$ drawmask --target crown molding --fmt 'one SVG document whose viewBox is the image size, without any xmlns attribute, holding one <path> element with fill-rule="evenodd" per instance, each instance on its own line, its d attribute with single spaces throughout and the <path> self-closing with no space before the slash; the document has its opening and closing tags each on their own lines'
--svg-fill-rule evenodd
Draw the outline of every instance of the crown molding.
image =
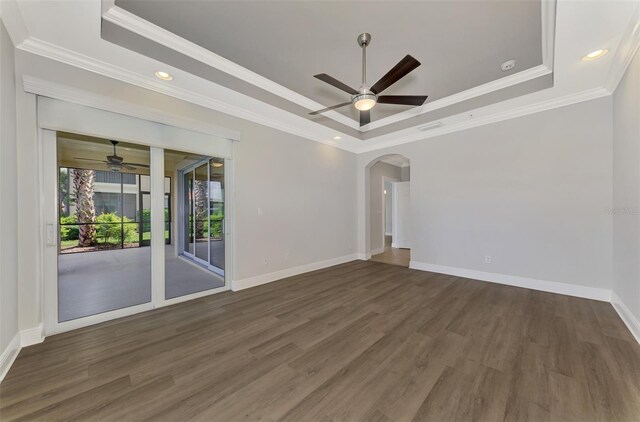
<svg viewBox="0 0 640 422">
<path fill-rule="evenodd" d="M 221 92 L 219 96 L 206 95 L 169 84 L 159 83 L 154 77 L 141 75 L 106 62 L 101 61 L 33 37 L 29 37 L 16 47 L 20 50 L 60 62 L 163 94 L 262 125 L 351 152 L 356 152 L 352 142 L 361 143 L 359 139 L 342 134 L 342 141 L 338 143 L 332 139 L 336 131 L 326 127 L 303 117 L 297 116 L 276 107 L 218 85 L 214 86 Z M 238 105 L 216 99 L 216 98 L 238 98 Z"/>
<path fill-rule="evenodd" d="M 240 132 L 228 129 L 197 120 L 189 119 L 149 107 L 137 105 L 127 102 L 49 81 L 28 75 L 22 75 L 23 88 L 26 92 L 55 99 L 134 117 L 150 121 L 157 122 L 197 132 L 231 140 L 240 140 Z"/>
<path fill-rule="evenodd" d="M 640 1 L 636 0 L 636 7 L 631 20 L 625 31 L 623 38 L 617 51 L 610 69 L 604 86 L 609 92 L 613 93 L 624 76 L 635 55 L 640 47 Z"/>
<path fill-rule="evenodd" d="M 472 88 L 443 98 L 426 104 L 422 106 L 413 108 L 370 123 L 366 127 L 366 131 L 377 129 L 398 122 L 461 102 L 527 81 L 552 73 L 552 71 L 544 65 L 540 65 Z"/>
<path fill-rule="evenodd" d="M 136 105 L 109 97 L 45 80 L 27 75 L 23 75 L 23 87 L 27 92 L 105 110 L 141 118 L 147 120 L 156 121 L 204 133 L 212 134 L 230 139 L 237 139 L 241 136 L 236 132 L 198 121 L 188 120 L 160 110 Z M 408 129 L 407 135 L 395 137 L 390 141 L 365 144 L 376 140 L 361 141 L 361 146 L 353 147 L 347 147 L 336 142 L 322 142 L 329 145 L 355 153 L 363 153 L 435 137 L 472 128 L 507 120 L 609 95 L 612 93 L 604 88 L 596 88 L 508 110 L 454 123 L 447 124 L 445 118 L 442 126 L 427 132 L 422 132 L 415 128 Z M 288 132 L 312 140 L 308 133 L 284 130 Z M 467 114 L 467 113 L 450 117 L 453 120 Z M 266 126 L 273 127 L 273 125 L 257 122 Z M 186 101 L 191 101 L 187 98 L 180 98 Z"/>
<path fill-rule="evenodd" d="M 200 46 L 137 16 L 130 12 L 117 6 L 112 6 L 101 16 L 106 20 L 127 30 L 158 43 L 166 47 L 179 52 L 244 81 L 310 110 L 317 110 L 327 107 L 281 85 Z M 323 114 L 325 116 L 354 129 L 359 130 L 359 123 L 352 119 L 338 112 L 331 111 Z"/>
<path fill-rule="evenodd" d="M 310 110 L 316 110 L 325 106 L 255 73 L 196 44 L 166 30 L 130 12 L 112 4 L 112 1 L 104 0 L 103 9 L 107 9 L 101 17 L 106 20 L 136 34 L 208 65 Z M 501 78 L 417 107 L 395 114 L 360 127 L 358 122 L 335 111 L 323 113 L 323 115 L 349 127 L 364 132 L 376 129 L 445 107 L 543 76 L 553 72 L 553 50 L 555 35 L 555 10 L 556 0 L 541 0 L 542 36 L 542 64 Z"/>
<path fill-rule="evenodd" d="M 367 140 L 372 144 L 358 148 L 358 153 L 368 152 L 399 145 L 431 138 L 472 128 L 486 125 L 541 112 L 544 111 L 598 98 L 611 95 L 610 91 L 601 87 L 586 90 L 547 100 L 515 108 L 478 117 L 476 112 L 473 118 L 468 118 L 468 113 L 462 113 L 443 120 L 444 125 L 428 132 L 419 132 L 416 128 L 408 129 L 406 135 L 394 136 L 392 140 L 375 143 L 375 138 Z M 447 125 L 446 120 L 464 119 L 468 119 L 452 123 Z"/>
</svg>

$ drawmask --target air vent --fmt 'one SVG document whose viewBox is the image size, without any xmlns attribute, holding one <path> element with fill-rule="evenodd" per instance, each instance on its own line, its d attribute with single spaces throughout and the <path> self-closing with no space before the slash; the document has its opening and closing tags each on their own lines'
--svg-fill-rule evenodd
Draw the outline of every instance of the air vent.
<svg viewBox="0 0 640 422">
<path fill-rule="evenodd" d="M 417 129 L 420 131 L 428 131 L 443 126 L 443 123 L 439 121 L 438 122 L 434 122 L 420 127 Z"/>
</svg>

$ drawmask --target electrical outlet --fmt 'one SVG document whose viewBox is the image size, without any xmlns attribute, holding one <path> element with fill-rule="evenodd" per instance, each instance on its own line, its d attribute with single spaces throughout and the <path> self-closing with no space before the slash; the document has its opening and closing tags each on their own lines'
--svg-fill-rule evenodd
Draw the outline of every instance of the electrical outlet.
<svg viewBox="0 0 640 422">
<path fill-rule="evenodd" d="M 486 255 L 484 259 L 486 265 L 487 264 L 491 264 L 492 262 L 492 257 L 490 255 Z"/>
<path fill-rule="evenodd" d="M 257 210 L 257 215 L 259 216 L 263 216 L 263 209 L 260 207 L 258 207 Z"/>
</svg>

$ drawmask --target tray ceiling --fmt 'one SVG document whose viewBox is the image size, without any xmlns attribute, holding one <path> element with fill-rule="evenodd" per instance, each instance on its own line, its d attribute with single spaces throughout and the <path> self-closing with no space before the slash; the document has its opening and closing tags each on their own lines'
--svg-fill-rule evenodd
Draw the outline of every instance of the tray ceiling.
<svg viewBox="0 0 640 422">
<path fill-rule="evenodd" d="M 355 40 L 359 32 L 370 32 L 374 38 L 367 51 L 367 71 L 369 82 L 373 83 L 408 53 L 413 55 L 423 64 L 384 93 L 399 94 L 429 95 L 428 104 L 543 64 L 541 4 L 539 0 L 500 1 L 366 2 L 298 2 L 248 1 L 234 2 L 170 1 L 159 2 L 116 0 L 115 4 L 126 11 L 313 101 L 327 106 L 350 100 L 348 95 L 313 78 L 314 74 L 327 73 L 356 88 L 360 85 L 361 51 Z M 405 112 L 411 107 L 390 105 L 377 105 L 371 113 L 374 121 L 404 112 L 404 118 L 412 118 L 417 113 Z M 138 51 L 151 49 L 121 35 L 111 37 L 111 41 Z M 517 60 L 516 68 L 507 73 L 500 70 L 500 64 L 509 59 Z M 346 107 L 338 111 L 355 122 L 358 115 L 353 107 Z M 292 104 L 283 105 L 280 98 L 266 101 L 292 112 Z M 336 125 L 326 116 L 308 117 L 325 125 Z M 535 89 L 549 88 L 549 79 L 544 83 L 535 85 Z M 155 58 L 164 62 L 171 62 L 159 52 Z M 224 82 L 212 75 L 202 75 L 219 83 Z M 309 108 L 294 112 L 304 116 Z M 103 30 L 103 37 L 108 39 L 111 32 Z M 232 89 L 243 91 L 227 82 Z"/>
</svg>

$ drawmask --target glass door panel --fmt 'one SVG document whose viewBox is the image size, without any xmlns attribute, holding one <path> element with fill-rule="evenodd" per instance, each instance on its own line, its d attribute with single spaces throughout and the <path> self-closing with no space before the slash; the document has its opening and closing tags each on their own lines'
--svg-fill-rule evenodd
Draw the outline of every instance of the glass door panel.
<svg viewBox="0 0 640 422">
<path fill-rule="evenodd" d="M 149 237 L 144 224 L 150 217 L 148 193 L 142 194 L 140 184 L 141 177 L 147 177 L 134 171 L 144 172 L 149 160 L 149 147 L 124 143 L 114 144 L 108 140 L 93 139 L 89 140 L 73 134 L 64 134 L 57 138 L 58 194 L 60 201 L 58 212 L 59 238 L 57 292 L 58 323 L 63 323 L 151 302 L 151 251 L 142 240 Z M 103 158 L 113 154 L 115 146 L 125 159 L 144 164 L 130 173 L 102 165 Z"/>
<path fill-rule="evenodd" d="M 208 183 L 208 165 L 204 164 L 195 169 L 194 174 L 194 209 L 195 223 L 194 227 L 195 239 L 195 256 L 206 263 L 208 263 L 209 257 L 208 243 L 209 233 L 209 225 L 208 217 L 209 213 L 208 208 L 209 202 Z"/>
<path fill-rule="evenodd" d="M 194 254 L 195 248 L 193 226 L 194 222 L 193 213 L 193 199 L 194 195 L 193 188 L 194 184 L 193 173 L 194 172 L 190 171 L 184 174 L 183 181 L 183 191 L 184 195 L 183 199 L 184 219 L 182 222 L 183 228 L 183 251 L 192 255 Z"/>
<path fill-rule="evenodd" d="M 224 227 L 225 222 L 224 217 L 224 160 L 220 158 L 212 158 L 209 163 L 210 167 L 209 190 L 209 217 L 210 227 L 209 246 L 210 250 L 209 263 L 213 267 L 213 270 L 223 275 L 224 271 L 225 256 Z"/>
<path fill-rule="evenodd" d="M 169 216 L 167 223 L 171 226 L 172 201 L 177 200 L 175 227 L 177 228 L 178 247 L 168 246 L 165 255 L 165 298 L 170 299 L 224 287 L 225 283 L 223 270 L 224 264 L 224 247 L 223 234 L 224 214 L 223 203 L 224 199 L 223 188 L 224 172 L 222 159 L 212 159 L 218 164 L 214 166 L 210 157 L 189 155 L 178 151 L 165 151 L 165 171 L 177 175 L 177 185 L 181 187 L 174 198 L 172 191 L 165 203 L 166 211 Z"/>
</svg>

